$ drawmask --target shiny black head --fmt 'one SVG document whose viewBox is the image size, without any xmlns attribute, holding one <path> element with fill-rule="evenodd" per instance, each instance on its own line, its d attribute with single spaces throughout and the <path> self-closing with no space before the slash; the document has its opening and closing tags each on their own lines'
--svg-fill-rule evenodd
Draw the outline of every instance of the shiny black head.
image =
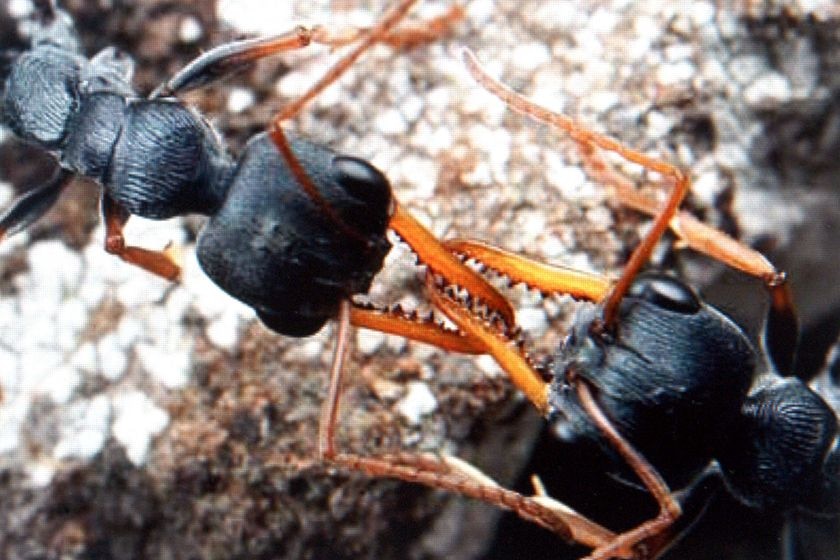
<svg viewBox="0 0 840 560">
<path fill-rule="evenodd" d="M 597 334 L 591 326 L 600 316 L 600 308 L 588 308 L 580 314 L 569 336 L 555 357 L 554 377 L 550 392 L 550 419 L 558 436 L 565 441 L 598 445 L 612 453 L 580 405 L 575 392 L 566 381 L 571 372 L 592 386 L 598 403 L 620 432 L 648 458 L 672 485 L 680 488 L 709 463 L 727 426 L 737 418 L 753 378 L 756 365 L 756 353 L 743 331 L 719 311 L 703 303 L 690 288 L 676 279 L 660 275 L 645 275 L 638 278 L 620 305 L 619 320 L 613 333 Z"/>
<path fill-rule="evenodd" d="M 231 295 L 254 308 L 267 327 L 284 335 L 308 337 L 337 315 L 340 303 L 358 293 L 366 292 L 390 248 L 386 235 L 392 203 L 390 186 L 385 176 L 367 162 L 339 154 L 325 147 L 299 140 L 292 141 L 292 149 L 318 193 L 315 199 L 300 185 L 268 135 L 262 134 L 251 140 L 229 180 L 222 205 L 200 234 L 197 250 L 199 262 L 209 277 Z"/>
</svg>

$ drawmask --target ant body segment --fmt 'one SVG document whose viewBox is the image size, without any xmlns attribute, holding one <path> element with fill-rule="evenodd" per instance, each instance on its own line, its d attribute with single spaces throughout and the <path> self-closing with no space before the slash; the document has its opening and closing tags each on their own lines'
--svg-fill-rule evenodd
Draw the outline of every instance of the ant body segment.
<svg viewBox="0 0 840 560">
<path fill-rule="evenodd" d="M 784 280 L 761 256 L 677 210 L 690 185 L 687 176 L 672 166 L 646 157 L 535 106 L 490 79 L 468 55 L 467 64 L 480 83 L 512 107 L 569 132 L 578 141 L 594 173 L 610 179 L 594 148 L 608 149 L 676 181 L 676 187 L 664 207 L 610 180 L 622 203 L 657 217 L 618 281 L 551 267 L 469 240 L 436 241 L 394 199 L 386 177 L 368 163 L 301 139 L 287 139 L 281 126 L 377 41 L 399 46 L 416 40 L 392 30 L 417 0 L 403 0 L 371 30 L 335 37 L 322 28 L 298 29 L 281 36 L 233 43 L 208 51 L 146 98 L 137 97 L 130 84 L 132 62 L 109 48 L 89 59 L 81 54 L 68 17 L 51 2 L 36 2 L 41 23 L 29 50 L 14 61 L 2 95 L 2 119 L 19 137 L 54 153 L 62 167 L 49 182 L 16 200 L 0 220 L 0 234 L 11 235 L 43 216 L 75 174 L 94 178 L 101 186 L 107 251 L 166 279 L 176 279 L 181 271 L 171 254 L 127 245 L 121 230 L 131 214 L 160 219 L 192 212 L 209 216 L 196 247 L 200 264 L 210 278 L 234 297 L 254 308 L 266 327 L 284 335 L 307 336 L 338 316 L 339 324 L 329 395 L 322 419 L 319 451 L 332 464 L 383 476 L 392 476 L 466 494 L 510 509 L 592 549 L 592 558 L 654 558 L 664 551 L 691 515 L 694 482 L 716 461 L 728 487 L 744 501 L 757 506 L 790 505 L 837 479 L 836 414 L 803 383 L 769 372 L 757 374 L 758 354 L 737 325 L 703 302 L 680 281 L 638 274 L 669 225 L 691 247 L 764 279 L 772 294 L 767 340 L 771 361 L 781 373 L 789 373 L 792 361 L 793 310 Z M 333 440 L 343 357 L 351 324 L 424 341 L 453 352 L 490 353 L 563 438 L 595 444 L 629 465 L 661 505 L 660 516 L 620 536 L 544 496 L 528 497 L 503 489 L 457 461 L 406 455 L 360 457 L 336 452 Z M 305 94 L 278 112 L 267 132 L 253 137 L 241 155 L 232 159 L 220 138 L 202 118 L 174 96 L 234 72 L 249 61 L 315 43 L 338 47 L 358 41 L 358 45 Z M 452 254 L 457 253 L 546 293 L 563 293 L 598 304 L 581 316 L 557 356 L 548 383 L 512 342 L 515 323 L 509 302 Z M 351 303 L 353 295 L 366 292 L 391 246 L 384 234 L 390 228 L 406 241 L 429 269 L 428 286 L 433 303 L 457 325 L 459 332 Z M 458 285 L 492 311 L 489 320 L 442 285 Z M 676 428 L 664 439 L 659 426 L 673 424 Z M 674 494 L 668 487 L 689 489 Z"/>
<path fill-rule="evenodd" d="M 444 246 L 487 269 L 546 294 L 564 294 L 596 304 L 580 312 L 547 372 L 538 371 L 513 337 L 509 325 L 485 317 L 444 284 L 429 277 L 427 284 L 433 303 L 464 333 L 480 343 L 550 424 L 563 442 L 595 448 L 615 462 L 618 476 L 638 479 L 659 504 L 658 516 L 618 535 L 544 495 L 528 497 L 502 488 L 456 460 L 404 454 L 355 460 L 352 467 L 376 476 L 390 476 L 448 490 L 498 505 L 593 550 L 587 559 L 647 559 L 660 557 L 702 513 L 713 489 L 723 485 L 740 502 L 751 507 L 784 511 L 822 508 L 821 496 L 835 495 L 840 478 L 840 450 L 837 412 L 816 392 L 791 374 L 798 325 L 785 278 L 760 254 L 678 210 L 690 186 L 689 177 L 678 168 L 635 151 L 530 102 L 488 75 L 467 49 L 463 61 L 476 81 L 510 108 L 569 134 L 579 147 L 589 172 L 612 186 L 621 203 L 654 216 L 653 225 L 632 254 L 620 278 L 614 282 L 601 276 L 548 265 L 472 240 L 448 240 Z M 765 332 L 767 366 L 741 327 L 703 300 L 680 280 L 660 274 L 639 273 L 669 226 L 685 245 L 763 280 L 771 296 Z M 674 181 L 675 186 L 664 204 L 635 190 L 599 157 L 598 149 L 611 152 Z"/>
<path fill-rule="evenodd" d="M 513 317 L 507 301 L 475 272 L 464 266 L 396 202 L 387 178 L 369 163 L 303 139 L 286 137 L 281 126 L 348 69 L 372 44 L 383 43 L 399 48 L 430 40 L 462 15 L 459 5 L 421 28 L 393 29 L 418 0 L 401 0 L 373 28 L 334 34 L 322 27 L 299 27 L 283 35 L 232 42 L 204 52 L 146 98 L 136 95 L 130 83 L 134 61 L 109 47 L 89 59 L 81 53 L 70 17 L 51 0 L 36 2 L 38 22 L 29 48 L 12 61 L 0 98 L 2 122 L 21 139 L 51 152 L 61 166 L 48 182 L 20 196 L 0 218 L 0 239 L 28 227 L 53 205 L 75 174 L 91 178 L 101 186 L 101 209 L 106 229 L 105 249 L 123 260 L 169 280 L 177 280 L 181 269 L 169 251 L 155 251 L 126 244 L 122 229 L 131 214 L 158 220 L 192 213 L 209 216 L 198 237 L 196 252 L 202 270 L 227 293 L 251 307 L 270 330 L 298 338 L 316 333 L 327 321 L 338 317 L 341 324 L 333 375 L 339 373 L 349 324 L 405 336 L 454 351 L 477 352 L 466 337 L 431 322 L 410 317 L 398 311 L 384 311 L 349 303 L 353 295 L 365 293 L 391 247 L 385 232 L 391 229 L 415 251 L 419 261 L 454 284 L 465 286 L 509 320 Z M 305 93 L 277 113 L 267 131 L 252 137 L 239 157 L 231 157 L 222 140 L 201 115 L 174 96 L 228 76 L 261 58 L 313 44 L 334 47 L 356 44 Z"/>
</svg>

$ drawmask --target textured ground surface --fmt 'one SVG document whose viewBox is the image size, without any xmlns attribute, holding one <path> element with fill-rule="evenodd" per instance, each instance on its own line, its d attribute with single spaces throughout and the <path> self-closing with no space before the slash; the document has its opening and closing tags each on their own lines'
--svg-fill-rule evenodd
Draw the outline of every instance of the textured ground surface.
<svg viewBox="0 0 840 560">
<path fill-rule="evenodd" d="M 131 223 L 128 239 L 153 248 L 174 241 L 184 245 L 185 273 L 182 285 L 170 286 L 103 253 L 94 186 L 79 181 L 43 221 L 0 247 L 0 452 L 4 505 L 0 510 L 0 550 L 6 558 L 476 558 L 492 543 L 495 557 L 557 557 L 566 547 L 548 535 L 522 535 L 513 523 L 495 532 L 490 510 L 465 506 L 463 501 L 392 483 L 289 467 L 287 455 L 311 456 L 332 338 L 331 327 L 304 341 L 273 336 L 253 320 L 250 311 L 222 295 L 203 277 L 190 252 L 201 219 Z M 575 148 L 560 135 L 512 114 L 472 83 L 456 56 L 461 45 L 471 46 L 493 74 L 518 90 L 650 154 L 657 154 L 690 170 L 697 186 L 691 204 L 701 216 L 768 250 L 792 276 L 811 341 L 836 338 L 840 292 L 837 268 L 824 266 L 840 239 L 836 181 L 840 145 L 838 16 L 827 3 L 741 3 L 732 12 L 706 2 L 657 3 L 472 0 L 466 4 L 466 18 L 438 43 L 401 54 L 378 47 L 287 128 L 371 161 L 388 175 L 401 202 L 442 237 L 473 236 L 540 259 L 616 275 L 646 220 L 610 205 L 606 193 L 581 173 Z M 455 452 L 504 480 L 523 467 L 540 425 L 487 359 L 464 359 L 390 337 L 359 332 L 350 364 L 352 379 L 344 398 L 341 443 L 360 452 L 407 447 Z M 201 50 L 245 32 L 286 32 L 293 24 L 368 25 L 382 12 L 382 2 L 284 3 L 267 15 L 261 2 L 174 1 L 63 2 L 75 15 L 89 53 L 115 43 L 137 59 L 136 88 L 144 94 Z M 315 48 L 260 64 L 237 79 L 188 97 L 226 137 L 234 152 L 267 122 L 274 109 L 315 80 L 334 57 Z M 708 529 L 673 557 L 708 557 L 771 558 L 778 554 L 778 522 L 737 510 L 741 524 L 708 522 Z M 520 288 L 509 292 L 538 355 L 559 342 L 570 307 L 564 300 L 542 300 Z M 371 293 L 374 301 L 422 305 L 421 277 L 406 251 L 397 247 Z M 49 174 L 49 160 L 9 140 L 0 146 L 4 197 L 31 186 Z M 730 311 L 746 317 L 760 315 L 764 297 L 757 284 L 732 276 L 710 288 Z M 8 0 L 0 13 L 2 47 L 25 46 L 19 23 L 29 3 Z M 578 483 L 617 524 L 640 513 L 584 479 Z M 664 254 L 662 260 L 700 284 L 708 285 L 721 272 L 704 258 L 676 259 Z M 560 451 L 542 447 L 529 469 L 556 468 Z M 415 18 L 438 16 L 449 4 L 429 1 L 413 13 Z M 818 369 L 826 341 L 802 353 Z"/>
</svg>

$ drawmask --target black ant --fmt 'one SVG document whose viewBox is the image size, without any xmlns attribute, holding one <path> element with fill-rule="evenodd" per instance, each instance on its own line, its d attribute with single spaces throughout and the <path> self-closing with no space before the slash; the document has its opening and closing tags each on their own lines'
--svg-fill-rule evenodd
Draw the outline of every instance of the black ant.
<svg viewBox="0 0 840 560">
<path fill-rule="evenodd" d="M 544 495 L 529 497 L 504 489 L 460 461 L 403 453 L 376 458 L 347 456 L 344 463 L 372 475 L 395 477 L 453 491 L 506 508 L 592 550 L 588 559 L 647 559 L 661 556 L 698 518 L 716 488 L 724 485 L 737 500 L 750 507 L 775 510 L 820 509 L 825 495 L 836 495 L 840 478 L 837 412 L 816 392 L 791 374 L 798 328 L 787 279 L 760 254 L 678 209 L 690 186 L 689 177 L 677 167 L 625 147 L 611 139 L 588 130 L 564 116 L 539 107 L 489 76 L 467 49 L 463 61 L 478 83 L 512 109 L 567 133 L 576 142 L 590 171 L 613 187 L 621 203 L 654 216 L 653 225 L 632 254 L 619 280 L 540 263 L 477 241 L 449 240 L 443 245 L 485 268 L 546 294 L 564 294 L 597 304 L 581 311 L 546 373 L 536 368 L 513 337 L 510 324 L 485 316 L 443 282 L 429 275 L 427 283 L 433 304 L 497 361 L 565 442 L 598 448 L 620 466 L 620 475 L 638 478 L 660 506 L 658 516 L 618 535 Z M 771 295 L 764 340 L 768 364 L 739 325 L 705 302 L 682 281 L 662 274 L 639 273 L 669 226 L 684 244 L 764 281 Z M 609 151 L 675 182 L 665 204 L 638 191 L 599 157 L 597 149 Z"/>
<path fill-rule="evenodd" d="M 232 42 L 203 53 L 146 98 L 137 95 L 130 84 L 133 60 L 109 47 L 89 59 L 81 53 L 70 17 L 51 0 L 36 1 L 37 25 L 29 48 L 12 61 L 2 94 L 2 120 L 19 138 L 51 152 L 61 165 L 50 181 L 20 196 L 0 218 L 0 239 L 23 229 L 47 212 L 75 174 L 87 177 L 101 185 L 101 209 L 106 228 L 105 251 L 168 280 L 177 280 L 181 269 L 169 251 L 154 251 L 126 244 L 122 228 L 132 214 L 158 220 L 193 213 L 210 217 L 198 235 L 197 258 L 205 273 L 225 291 L 254 309 L 265 326 L 280 334 L 301 337 L 315 333 L 331 318 L 340 322 L 332 378 L 339 377 L 350 324 L 421 340 L 451 351 L 476 352 L 478 348 L 465 336 L 395 310 L 383 311 L 350 302 L 354 295 L 366 292 L 391 247 L 385 232 L 390 228 L 414 250 L 420 262 L 452 283 L 466 287 L 512 323 L 513 312 L 505 299 L 472 270 L 461 263 L 395 201 L 387 178 L 369 163 L 299 138 L 287 139 L 281 125 L 338 78 L 371 46 L 381 42 L 400 48 L 432 39 L 463 14 L 459 6 L 421 27 L 395 31 L 395 27 L 418 0 L 401 0 L 371 29 L 335 34 L 322 27 L 299 27 L 283 35 Z M 200 114 L 175 97 L 229 75 L 262 58 L 314 43 L 336 48 L 358 43 L 303 95 L 277 112 L 266 132 L 252 137 L 238 158 L 230 157 L 222 140 Z M 331 437 L 321 438 L 321 450 L 330 455 Z M 324 434 L 333 432 L 334 418 L 325 418 Z"/>
</svg>

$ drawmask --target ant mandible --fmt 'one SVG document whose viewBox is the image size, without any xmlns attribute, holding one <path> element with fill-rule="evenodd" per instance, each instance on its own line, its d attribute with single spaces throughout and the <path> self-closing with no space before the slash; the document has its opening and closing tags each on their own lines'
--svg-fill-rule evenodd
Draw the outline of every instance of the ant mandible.
<svg viewBox="0 0 840 560">
<path fill-rule="evenodd" d="M 751 507 L 784 510 L 819 507 L 822 494 L 835 495 L 840 479 L 840 450 L 837 415 L 829 403 L 791 373 L 797 337 L 797 320 L 785 276 L 755 251 L 678 209 L 690 186 L 689 177 L 677 167 L 642 154 L 533 103 L 489 76 L 468 49 L 463 60 L 475 81 L 514 110 L 569 134 L 579 147 L 586 167 L 598 178 L 611 185 L 621 203 L 654 216 L 653 225 L 631 255 L 620 278 L 615 283 L 602 276 L 544 264 L 477 241 L 452 239 L 443 245 L 486 268 L 547 295 L 564 294 L 597 304 L 580 312 L 563 344 L 554 355 L 548 382 L 512 337 L 511 325 L 485 317 L 438 278 L 426 277 L 432 301 L 459 329 L 490 353 L 565 442 L 598 446 L 619 466 L 621 476 L 635 476 L 658 502 L 658 516 L 618 535 L 542 494 L 529 497 L 504 489 L 458 460 L 400 453 L 376 458 L 346 456 L 343 464 L 375 476 L 388 476 L 450 490 L 506 508 L 592 550 L 588 559 L 647 559 L 661 556 L 701 514 L 712 492 L 723 484 L 739 501 Z M 771 295 L 764 340 L 769 362 L 766 366 L 742 328 L 694 293 L 683 281 L 661 274 L 639 273 L 669 226 L 685 245 L 763 280 Z M 600 148 L 673 180 L 675 185 L 664 204 L 639 192 L 598 157 Z"/>
<path fill-rule="evenodd" d="M 297 338 L 315 333 L 329 320 L 338 317 L 339 326 L 331 379 L 339 380 L 350 324 L 420 340 L 451 351 L 479 352 L 468 337 L 394 310 L 384 311 L 350 303 L 353 296 L 367 291 L 391 246 L 385 231 L 391 229 L 412 248 L 421 263 L 453 284 L 465 286 L 511 323 L 514 315 L 507 301 L 481 277 L 457 259 L 395 201 L 387 178 L 369 163 L 303 139 L 286 137 L 281 126 L 341 75 L 370 47 L 378 42 L 400 47 L 432 39 L 462 14 L 458 5 L 420 29 L 394 30 L 417 0 L 401 0 L 371 29 L 333 34 L 323 27 L 299 28 L 283 35 L 231 42 L 203 53 L 146 98 L 137 96 L 130 83 L 133 61 L 109 47 L 89 59 L 82 54 L 70 17 L 51 0 L 36 1 L 37 25 L 30 48 L 13 61 L 0 98 L 3 122 L 20 138 L 53 153 L 61 166 L 48 182 L 20 196 L 0 218 L 0 239 L 23 229 L 46 213 L 75 174 L 87 177 L 101 185 L 101 209 L 106 229 L 105 249 L 125 261 L 171 281 L 179 278 L 180 268 L 168 251 L 155 251 L 126 244 L 122 230 L 131 214 L 158 220 L 193 213 L 210 217 L 198 235 L 196 254 L 205 273 L 227 293 L 251 307 L 270 330 Z M 222 140 L 202 117 L 175 96 L 229 75 L 262 58 L 314 43 L 336 48 L 358 43 L 303 95 L 277 112 L 266 132 L 253 136 L 237 158 L 230 157 Z M 330 456 L 335 418 L 328 416 L 322 420 L 320 451 Z"/>
</svg>

